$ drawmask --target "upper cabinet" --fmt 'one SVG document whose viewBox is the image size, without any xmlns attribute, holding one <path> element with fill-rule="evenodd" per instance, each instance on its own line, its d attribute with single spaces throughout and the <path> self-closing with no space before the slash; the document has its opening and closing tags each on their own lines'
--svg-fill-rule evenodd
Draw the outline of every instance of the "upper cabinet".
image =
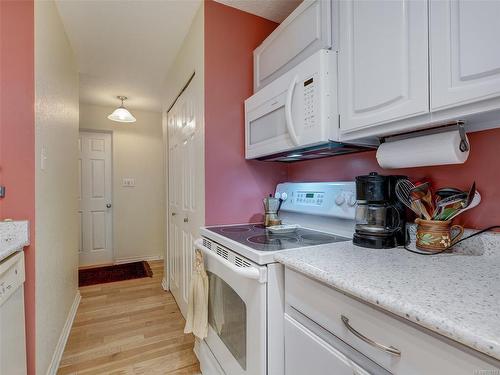
<svg viewBox="0 0 500 375">
<path fill-rule="evenodd" d="M 261 45 L 254 50 L 254 93 L 321 49 L 329 49 L 335 46 L 336 30 L 333 26 L 332 19 L 336 19 L 336 13 L 337 2 L 329 0 L 305 0 L 275 30 L 265 39 Z"/>
<path fill-rule="evenodd" d="M 500 14 L 500 1 L 458 0 L 444 1 L 430 1 L 430 26 L 431 110 L 439 110 L 489 99 L 500 95 L 500 23 L 498 19 Z"/>
<path fill-rule="evenodd" d="M 465 121 L 467 132 L 499 127 L 500 103 L 500 0 L 305 0 L 254 52 L 254 87 L 256 91 L 282 75 L 319 49 L 330 49 L 338 53 L 338 81 L 339 140 L 348 143 L 361 143 L 366 140 L 419 130 L 457 121 Z"/>
<path fill-rule="evenodd" d="M 341 132 L 347 133 L 369 127 L 426 113 L 429 111 L 428 92 L 428 13 L 427 2 L 419 0 L 381 1 L 341 1 L 339 23 L 339 105 Z"/>
</svg>

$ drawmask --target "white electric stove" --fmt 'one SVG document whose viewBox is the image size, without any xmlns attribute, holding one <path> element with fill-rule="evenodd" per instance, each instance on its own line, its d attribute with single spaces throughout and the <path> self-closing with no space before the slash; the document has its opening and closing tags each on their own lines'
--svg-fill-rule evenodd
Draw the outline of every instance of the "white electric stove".
<svg viewBox="0 0 500 375">
<path fill-rule="evenodd" d="M 194 243 L 204 253 L 206 269 L 209 277 L 209 333 L 205 340 L 197 342 L 195 348 L 203 374 L 250 375 L 284 375 L 284 335 L 283 326 L 284 304 L 284 271 L 282 265 L 274 261 L 277 252 L 343 241 L 350 241 L 354 232 L 355 200 L 355 182 L 330 182 L 325 183 L 282 183 L 277 186 L 275 196 L 283 199 L 279 216 L 285 224 L 298 224 L 301 228 L 292 233 L 280 234 L 270 233 L 261 223 L 232 225 L 201 228 L 202 237 Z"/>
</svg>

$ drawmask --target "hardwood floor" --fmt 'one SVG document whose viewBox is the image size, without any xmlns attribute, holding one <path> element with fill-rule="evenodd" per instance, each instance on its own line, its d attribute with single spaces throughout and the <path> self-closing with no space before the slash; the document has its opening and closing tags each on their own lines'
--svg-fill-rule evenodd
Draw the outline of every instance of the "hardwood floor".
<svg viewBox="0 0 500 375">
<path fill-rule="evenodd" d="M 61 362 L 58 374 L 154 374 L 187 375 L 200 373 L 198 361 L 193 351 L 194 337 L 183 333 L 185 322 L 171 294 L 160 287 L 163 274 L 163 261 L 149 262 L 154 277 L 84 287 L 80 288 L 82 299 Z"/>
</svg>

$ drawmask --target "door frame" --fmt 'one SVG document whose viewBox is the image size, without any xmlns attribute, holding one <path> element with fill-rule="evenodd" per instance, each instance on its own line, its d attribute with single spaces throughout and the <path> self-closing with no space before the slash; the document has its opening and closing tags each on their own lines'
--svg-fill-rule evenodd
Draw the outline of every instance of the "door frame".
<svg viewBox="0 0 500 375">
<path fill-rule="evenodd" d="M 79 137 L 81 133 L 94 133 L 109 134 L 111 139 L 111 150 L 110 148 L 111 156 L 110 154 L 111 166 L 111 177 L 110 181 L 111 185 L 111 202 L 112 206 L 111 211 L 111 221 L 110 225 L 111 235 L 111 248 L 110 248 L 112 259 L 110 266 L 115 264 L 115 254 L 114 247 L 115 241 L 114 222 L 115 218 L 114 211 L 114 165 L 114 134 L 113 130 L 106 130 L 86 128 L 79 128 Z M 79 264 L 78 269 L 90 268 L 96 265 L 88 265 L 82 266 Z M 83 232 L 80 234 L 83 235 Z"/>
</svg>

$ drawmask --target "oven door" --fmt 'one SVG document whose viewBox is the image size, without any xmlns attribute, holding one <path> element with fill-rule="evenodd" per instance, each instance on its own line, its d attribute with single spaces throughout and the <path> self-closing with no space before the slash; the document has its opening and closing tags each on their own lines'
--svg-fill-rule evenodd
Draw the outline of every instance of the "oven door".
<svg viewBox="0 0 500 375">
<path fill-rule="evenodd" d="M 259 375 L 266 374 L 266 287 L 267 267 L 257 265 L 221 246 L 211 242 L 211 248 L 204 246 L 203 239 L 195 241 L 195 246 L 203 252 L 206 270 L 209 278 L 209 323 L 208 336 L 204 340 L 226 374 Z"/>
</svg>

